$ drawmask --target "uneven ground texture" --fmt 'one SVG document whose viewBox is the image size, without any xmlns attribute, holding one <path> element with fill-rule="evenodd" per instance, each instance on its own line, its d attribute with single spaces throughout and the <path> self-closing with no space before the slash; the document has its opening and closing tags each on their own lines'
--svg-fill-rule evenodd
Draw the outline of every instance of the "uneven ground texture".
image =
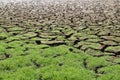
<svg viewBox="0 0 120 80">
<path fill-rule="evenodd" d="M 0 30 L 0 80 L 119 80 L 120 78 L 120 74 L 119 76 L 120 70 L 120 27 L 119 25 L 113 26 L 90 26 L 87 28 L 83 26 L 79 27 L 75 27 L 65 26 L 56 26 L 48 27 L 45 25 L 41 25 L 38 27 L 29 27 L 9 26 L 5 26 L 1 25 Z"/>
</svg>

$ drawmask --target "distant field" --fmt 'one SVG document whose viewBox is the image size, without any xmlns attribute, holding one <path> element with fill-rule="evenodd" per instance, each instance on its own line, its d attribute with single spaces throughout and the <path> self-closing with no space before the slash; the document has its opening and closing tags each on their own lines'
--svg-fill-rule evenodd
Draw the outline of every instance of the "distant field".
<svg viewBox="0 0 120 80">
<path fill-rule="evenodd" d="M 37 3 L 34 1 L 30 3 L 28 2 L 18 3 L 0 4 L 0 80 L 119 80 L 120 78 L 120 20 L 120 7 L 119 0 L 115 0 L 111 1 L 110 0 L 90 2 L 88 1 L 79 2 L 82 0 L 75 0 L 77 1 L 61 3 L 63 2 L 55 3 L 53 2 L 45 5 L 39 1 Z"/>
</svg>

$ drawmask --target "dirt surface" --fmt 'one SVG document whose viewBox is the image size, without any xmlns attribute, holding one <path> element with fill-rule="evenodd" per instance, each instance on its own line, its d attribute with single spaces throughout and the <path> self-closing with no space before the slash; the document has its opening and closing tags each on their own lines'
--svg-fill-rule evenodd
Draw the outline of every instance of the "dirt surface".
<svg viewBox="0 0 120 80">
<path fill-rule="evenodd" d="M 16 3 L 12 2 L 7 4 L 0 3 L 0 80 L 120 80 L 120 22 L 120 0 L 76 0 L 72 1 L 68 0 L 63 3 L 59 1 L 48 3 L 48 4 L 41 2 L 42 0 L 35 0 L 31 2 L 21 2 Z"/>
</svg>

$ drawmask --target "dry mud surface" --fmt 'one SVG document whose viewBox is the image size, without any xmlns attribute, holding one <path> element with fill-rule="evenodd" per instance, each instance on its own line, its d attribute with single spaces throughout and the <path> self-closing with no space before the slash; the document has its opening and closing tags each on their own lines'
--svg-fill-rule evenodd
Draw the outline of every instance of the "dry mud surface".
<svg viewBox="0 0 120 80">
<path fill-rule="evenodd" d="M 119 25 L 113 26 L 95 26 L 83 27 L 85 26 L 78 27 L 62 26 L 64 25 L 59 26 L 55 26 L 49 27 L 46 25 L 41 25 L 38 27 L 33 27 L 27 26 L 29 27 L 11 26 L 5 26 L 1 25 L 0 30 L 0 80 L 119 80 L 120 78 L 120 74 L 119 76 L 120 70 L 120 27 Z"/>
</svg>

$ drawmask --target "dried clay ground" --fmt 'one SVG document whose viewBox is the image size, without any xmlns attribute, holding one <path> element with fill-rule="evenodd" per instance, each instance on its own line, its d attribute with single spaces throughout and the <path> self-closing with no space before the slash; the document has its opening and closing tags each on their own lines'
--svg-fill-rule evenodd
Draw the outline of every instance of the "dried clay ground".
<svg viewBox="0 0 120 80">
<path fill-rule="evenodd" d="M 65 17 L 59 17 L 55 15 L 51 12 L 51 15 L 45 14 L 39 14 L 43 16 L 42 19 L 36 18 L 36 16 L 32 17 L 24 16 L 15 15 L 21 12 L 14 10 L 12 11 L 4 6 L 0 9 L 2 10 L 8 10 L 6 11 L 1 12 L 0 23 L 0 80 L 120 80 L 120 28 L 119 15 L 118 15 L 120 12 L 116 12 L 117 17 L 113 16 L 115 17 L 108 16 L 112 18 L 104 20 L 98 17 L 98 20 L 94 20 L 94 22 L 91 22 L 89 18 L 86 17 L 90 16 L 94 17 L 93 16 L 86 13 L 81 14 L 83 19 L 79 18 L 78 16 L 74 16 L 75 14 L 71 16 L 70 12 L 67 13 L 67 18 Z M 24 12 L 24 14 L 23 15 L 27 14 L 33 16 L 33 15 Z M 4 16 L 8 15 L 8 17 L 7 18 Z M 101 14 L 98 9 L 99 14 Z M 97 11 L 94 15 L 96 14 L 97 16 Z M 19 6 L 18 3 L 17 6 Z"/>
</svg>

